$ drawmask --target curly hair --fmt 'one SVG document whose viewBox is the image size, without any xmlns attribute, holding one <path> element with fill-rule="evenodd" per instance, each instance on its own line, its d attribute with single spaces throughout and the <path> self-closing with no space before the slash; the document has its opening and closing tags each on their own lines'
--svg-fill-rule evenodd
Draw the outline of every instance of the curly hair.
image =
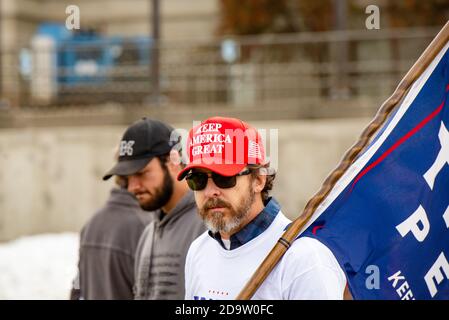
<svg viewBox="0 0 449 320">
<path fill-rule="evenodd" d="M 169 153 L 161 155 L 157 156 L 156 156 L 159 160 L 162 167 L 165 168 L 166 168 L 166 164 L 170 159 L 170 153 Z M 183 168 L 187 165 L 184 163 L 185 162 L 181 160 L 181 161 L 179 164 L 181 168 Z M 177 150 L 181 159 L 182 159 L 182 150 Z"/>
<path fill-rule="evenodd" d="M 265 185 L 262 191 L 261 190 L 261 195 L 263 203 L 266 203 L 270 196 L 269 194 L 272 189 L 273 189 L 276 173 L 274 172 L 270 172 L 269 168 L 269 164 L 264 164 L 266 165 L 248 165 L 248 169 L 250 169 L 252 179 L 254 179 L 261 174 L 266 175 L 266 180 Z M 265 171 L 262 174 L 261 171 Z"/>
<path fill-rule="evenodd" d="M 116 175 L 114 179 L 116 186 L 118 186 L 120 188 L 127 189 L 128 185 L 128 181 L 127 177 L 121 176 Z"/>
</svg>

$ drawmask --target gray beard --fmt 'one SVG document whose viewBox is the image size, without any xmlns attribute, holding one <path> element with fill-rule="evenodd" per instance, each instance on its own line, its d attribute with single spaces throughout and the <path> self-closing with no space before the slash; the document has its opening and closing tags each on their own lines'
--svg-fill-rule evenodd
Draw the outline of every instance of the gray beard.
<svg viewBox="0 0 449 320">
<path fill-rule="evenodd" d="M 214 233 L 222 232 L 223 233 L 231 234 L 242 227 L 242 224 L 247 217 L 250 209 L 255 199 L 255 192 L 251 189 L 249 196 L 244 198 L 243 202 L 240 205 L 235 211 L 233 208 L 228 208 L 231 212 L 231 218 L 227 223 L 223 218 L 223 214 L 219 212 L 214 212 L 208 215 L 206 214 L 204 209 L 201 210 L 201 215 L 203 219 L 205 225 L 207 229 Z"/>
</svg>

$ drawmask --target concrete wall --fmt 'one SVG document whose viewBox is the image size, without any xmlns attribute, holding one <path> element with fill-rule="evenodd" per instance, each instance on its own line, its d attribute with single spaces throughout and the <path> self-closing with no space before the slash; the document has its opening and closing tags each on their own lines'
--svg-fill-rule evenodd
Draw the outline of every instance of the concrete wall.
<svg viewBox="0 0 449 320">
<path fill-rule="evenodd" d="M 47 232 L 78 231 L 96 209 L 100 207 L 107 198 L 112 182 L 102 182 L 101 177 L 112 165 L 113 151 L 125 128 L 121 126 L 105 126 L 100 127 L 44 128 L 21 128 L 0 130 L 0 240 L 8 240 L 23 235 Z M 320 120 L 298 121 L 252 122 L 259 129 L 278 129 L 278 173 L 275 184 L 274 193 L 282 205 L 286 214 L 291 217 L 297 216 L 302 210 L 306 202 L 319 188 L 327 175 L 338 163 L 345 150 L 351 146 L 369 119 L 353 119 L 351 120 Z M 173 123 L 174 127 L 189 129 L 192 123 Z M 268 154 L 270 156 L 270 147 L 274 140 L 267 140 Z"/>
</svg>

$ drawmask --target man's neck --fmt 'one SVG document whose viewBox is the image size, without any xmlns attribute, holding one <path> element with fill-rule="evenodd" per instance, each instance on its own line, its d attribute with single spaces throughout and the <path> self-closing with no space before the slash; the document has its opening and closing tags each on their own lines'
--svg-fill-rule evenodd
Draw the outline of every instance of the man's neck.
<svg viewBox="0 0 449 320">
<path fill-rule="evenodd" d="M 173 193 L 169 201 L 161 208 L 166 214 L 170 213 L 172 209 L 176 207 L 176 206 L 179 202 L 189 190 L 188 185 L 183 181 L 175 181 L 174 184 L 173 188 Z"/>
</svg>

